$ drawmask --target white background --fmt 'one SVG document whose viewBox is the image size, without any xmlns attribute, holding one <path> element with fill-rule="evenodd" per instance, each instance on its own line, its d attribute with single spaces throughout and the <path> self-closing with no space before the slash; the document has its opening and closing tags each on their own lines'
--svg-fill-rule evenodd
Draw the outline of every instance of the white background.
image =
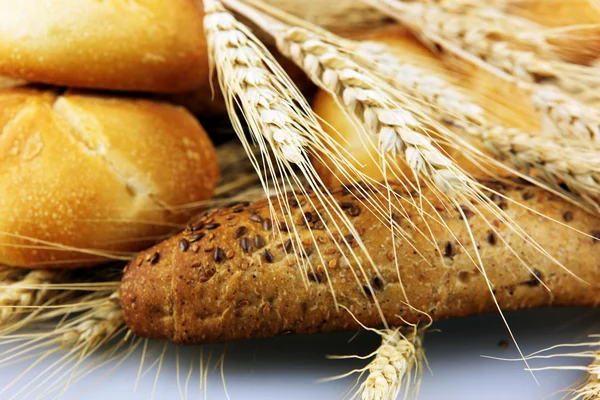
<svg viewBox="0 0 600 400">
<path fill-rule="evenodd" d="M 326 383 L 317 383 L 319 379 L 342 373 L 364 365 L 364 361 L 348 360 L 328 360 L 326 354 L 368 354 L 378 345 L 378 336 L 363 332 L 349 342 L 353 335 L 349 333 L 283 337 L 217 346 L 180 347 L 181 385 L 184 386 L 192 356 L 196 364 L 188 389 L 189 399 L 201 399 L 198 361 L 201 348 L 205 362 L 212 348 L 212 365 L 225 349 L 224 373 L 230 399 L 262 399 L 341 399 L 354 382 L 350 379 Z M 581 378 L 581 373 L 569 371 L 545 371 L 536 373 L 540 387 L 525 369 L 523 362 L 510 362 L 487 359 L 480 356 L 519 357 L 513 343 L 507 348 L 498 347 L 498 341 L 510 339 L 498 315 L 489 315 L 441 322 L 434 325 L 440 331 L 427 333 L 424 344 L 432 373 L 426 370 L 420 392 L 420 399 L 503 399 L 561 399 L 565 394 L 564 390 Z M 532 310 L 509 314 L 508 319 L 523 350 L 528 353 L 559 343 L 585 341 L 588 333 L 600 332 L 600 325 L 593 324 L 599 315 L 597 311 L 582 309 L 557 309 L 553 310 Z M 114 370 L 114 363 L 98 370 L 70 388 L 61 398 L 100 399 L 151 399 L 156 367 L 142 377 L 135 395 L 133 390 L 140 363 L 141 348 Z M 177 382 L 175 346 L 169 345 L 154 394 L 155 399 L 180 399 Z M 209 371 L 207 386 L 208 399 L 215 400 L 226 399 L 219 369 Z M 10 389 L 0 395 L 1 399 L 8 399 L 54 361 L 58 359 L 58 355 L 47 359 Z M 0 368 L 0 387 L 5 387 L 27 368 L 32 360 Z M 570 359 L 537 360 L 531 365 L 588 365 L 588 359 Z M 162 342 L 150 343 L 145 369 L 149 366 L 163 348 Z M 25 398 L 26 390 L 17 395 L 15 399 L 36 398 L 42 391 Z M 58 374 L 46 383 L 58 383 Z M 58 391 L 53 396 L 45 395 L 39 398 L 54 398 Z M 3 344 L 2 351 L 13 345 Z"/>
</svg>

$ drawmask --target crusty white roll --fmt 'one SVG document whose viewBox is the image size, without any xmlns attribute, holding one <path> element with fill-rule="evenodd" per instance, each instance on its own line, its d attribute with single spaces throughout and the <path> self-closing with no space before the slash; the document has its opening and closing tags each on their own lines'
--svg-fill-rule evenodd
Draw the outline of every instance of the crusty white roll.
<svg viewBox="0 0 600 400">
<path fill-rule="evenodd" d="M 214 147 L 200 124 L 184 108 L 146 100 L 75 93 L 59 94 L 55 91 L 20 88 L 0 91 L 0 227 L 0 264 L 31 267 L 72 266 L 89 265 L 108 260 L 104 255 L 120 255 L 146 247 L 191 217 L 190 210 L 181 206 L 211 197 L 219 174 Z"/>
<path fill-rule="evenodd" d="M 0 74 L 29 81 L 74 87 L 135 91 L 164 92 L 168 93 L 188 91 L 199 88 L 208 83 L 207 53 L 202 24 L 203 16 L 195 1 L 187 0 L 101 1 L 93 0 L 8 0 L 0 2 Z"/>
</svg>

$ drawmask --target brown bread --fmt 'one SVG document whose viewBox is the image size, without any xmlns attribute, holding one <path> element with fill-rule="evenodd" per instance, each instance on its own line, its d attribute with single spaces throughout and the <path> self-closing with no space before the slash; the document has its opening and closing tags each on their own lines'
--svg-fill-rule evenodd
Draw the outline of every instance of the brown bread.
<svg viewBox="0 0 600 400">
<path fill-rule="evenodd" d="M 356 282 L 350 267 L 319 223 L 311 222 L 308 228 L 302 222 L 296 226 L 315 271 L 301 270 L 294 257 L 285 254 L 289 233 L 271 232 L 267 200 L 216 211 L 200 220 L 198 225 L 144 252 L 127 266 L 121 289 L 121 302 L 128 325 L 136 335 L 166 339 L 183 344 L 202 343 L 266 337 L 289 333 L 325 332 L 357 329 L 358 325 L 347 311 L 336 307 L 330 291 L 330 282 L 335 289 L 337 301 L 353 313 L 366 326 L 379 326 L 382 322 L 373 298 L 377 298 L 387 322 L 401 324 L 400 316 L 409 321 L 427 318 L 407 306 L 403 297 L 393 256 L 393 246 L 388 229 L 346 190 L 333 194 L 334 199 L 344 207 L 379 269 L 379 274 L 365 265 L 366 281 Z M 600 244 L 597 239 L 574 232 L 574 228 L 593 236 L 600 234 L 600 220 L 540 189 L 519 187 L 511 189 L 501 189 L 507 197 L 569 226 L 561 225 L 514 203 L 498 199 L 497 201 L 522 229 L 530 234 L 551 254 L 581 280 L 562 269 L 510 231 L 504 223 L 490 217 L 490 226 L 478 216 L 474 205 L 465 205 L 465 212 L 498 301 L 504 310 L 549 306 L 595 306 L 600 300 Z M 496 308 L 484 278 L 467 256 L 474 251 L 460 247 L 459 242 L 470 247 L 465 221 L 455 211 L 439 211 L 454 237 L 439 223 L 426 218 L 442 255 L 403 220 L 401 225 L 412 233 L 415 249 L 405 240 L 395 240 L 401 277 L 410 305 L 438 319 L 493 312 Z M 315 212 L 300 199 L 300 205 L 290 202 L 294 221 L 298 221 L 302 212 Z M 425 224 L 412 205 L 404 204 L 417 229 L 425 230 Z M 504 246 L 500 235 L 509 241 L 516 253 L 531 266 L 530 271 Z M 424 191 L 424 196 L 436 206 L 435 196 Z M 342 232 L 337 237 L 341 240 L 355 241 Z M 316 245 L 310 239 L 310 232 L 316 237 Z M 425 206 L 427 213 L 435 212 L 431 207 Z M 498 233 L 492 233 L 491 225 L 497 227 Z"/>
</svg>

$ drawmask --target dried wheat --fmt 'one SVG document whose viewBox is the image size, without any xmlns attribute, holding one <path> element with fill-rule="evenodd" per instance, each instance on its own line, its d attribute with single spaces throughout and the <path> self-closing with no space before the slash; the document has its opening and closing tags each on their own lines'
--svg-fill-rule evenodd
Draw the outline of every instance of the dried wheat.
<svg viewBox="0 0 600 400">
<path fill-rule="evenodd" d="M 580 199 L 595 213 L 600 213 L 600 153 L 599 149 L 582 146 L 578 141 L 572 141 L 558 138 L 550 140 L 544 137 L 538 137 L 516 129 L 507 128 L 500 125 L 494 125 L 479 127 L 471 125 L 464 128 L 467 132 L 483 140 L 487 148 L 501 160 L 506 160 L 519 171 L 534 177 L 549 185 L 552 189 L 569 195 L 573 195 Z M 569 192 L 564 192 L 563 185 L 567 188 Z"/>
<path fill-rule="evenodd" d="M 125 325 L 123 314 L 120 306 L 119 293 L 114 291 L 105 302 L 89 312 L 87 317 L 75 325 L 69 327 L 59 336 L 57 340 L 60 346 L 67 348 L 72 348 L 82 344 L 86 346 L 93 347 L 107 341 Z"/>
<path fill-rule="evenodd" d="M 494 30 L 488 22 L 456 13 L 448 12 L 432 3 L 406 3 L 394 0 L 365 0 L 393 16 L 417 33 L 428 43 L 434 43 L 461 57 L 473 62 L 510 81 L 520 83 L 522 88 L 535 96 L 547 85 L 553 84 L 562 90 L 585 97 L 600 85 L 600 69 L 567 63 L 557 60 L 546 60 L 534 52 L 517 49 L 512 43 L 496 39 Z M 593 108 L 586 105 L 567 95 L 556 92 L 553 105 L 544 103 L 545 97 L 534 97 L 537 107 L 556 127 L 562 135 L 595 140 L 600 140 L 596 133 L 598 129 L 598 112 Z M 556 97 L 560 97 L 561 111 L 555 109 Z M 538 83 L 544 81 L 544 87 Z"/>
<path fill-rule="evenodd" d="M 324 381 L 330 381 L 358 374 L 358 382 L 364 377 L 349 399 L 378 400 L 396 399 L 402 392 L 405 399 L 412 390 L 413 394 L 418 394 L 419 384 L 423 370 L 423 364 L 426 360 L 422 345 L 425 329 L 410 325 L 400 329 L 390 329 L 378 330 L 370 328 L 364 328 L 381 336 L 381 345 L 373 352 L 365 356 L 350 355 L 346 356 L 328 356 L 332 359 L 373 359 L 365 367 L 353 370 L 344 374 L 325 379 Z"/>
<path fill-rule="evenodd" d="M 332 221 L 333 226 L 324 226 L 329 235 L 334 235 L 332 230 L 347 231 L 358 237 L 356 229 L 340 205 L 330 200 L 327 189 L 314 168 L 309 158 L 309 150 L 318 163 L 321 152 L 327 154 L 332 162 L 342 170 L 349 170 L 351 186 L 358 188 L 365 202 L 386 221 L 391 220 L 389 207 L 373 201 L 371 194 L 379 192 L 381 188 L 374 184 L 355 167 L 351 166 L 352 157 L 345 153 L 335 141 L 324 132 L 308 104 L 285 73 L 268 52 L 243 24 L 239 23 L 218 1 L 204 1 L 206 31 L 211 57 L 211 63 L 217 71 L 221 87 L 233 125 L 259 175 L 266 193 L 272 184 L 277 198 L 270 202 L 275 232 L 281 225 L 292 227 L 292 234 L 297 233 L 296 222 L 291 220 L 290 200 L 286 193 L 291 189 L 296 189 L 298 194 L 306 193 L 306 186 L 310 188 L 324 207 L 323 218 Z M 371 285 L 363 268 L 368 264 L 377 269 L 361 241 L 359 245 L 367 261 L 361 264 L 348 242 L 339 245 L 350 250 L 360 271 L 354 275 L 358 283 Z M 236 105 L 240 108 L 255 141 L 263 152 L 261 160 L 253 156 L 236 112 Z M 300 268 L 314 270 L 308 259 L 301 257 L 301 245 L 299 235 L 294 235 L 291 252 Z M 392 232 L 402 234 L 399 225 L 390 223 Z M 276 155 L 274 162 L 266 155 L 271 151 Z M 330 282 L 329 287 L 335 298 L 335 289 Z M 321 262 L 325 264 L 322 255 L 316 247 Z M 303 176 L 298 176 L 298 171 L 292 167 L 298 167 Z M 262 172 L 261 163 L 266 171 Z M 364 180 L 364 185 L 357 184 Z M 275 212 L 277 207 L 281 213 Z"/>
<path fill-rule="evenodd" d="M 420 374 L 421 363 L 424 359 L 422 345 L 422 334 L 413 333 L 405 335 L 398 330 L 386 330 L 381 332 L 382 344 L 376 351 L 375 357 L 367 367 L 368 375 L 360 386 L 357 394 L 364 400 L 374 400 L 395 399 L 404 389 L 404 398 L 408 393 L 413 373 Z"/>
<path fill-rule="evenodd" d="M 389 82 L 397 85 L 409 95 L 423 102 L 424 106 L 431 105 L 436 112 L 441 112 L 468 121 L 482 124 L 484 120 L 484 110 L 478 105 L 469 100 L 465 95 L 457 90 L 450 84 L 443 79 L 420 67 L 410 63 L 401 58 L 398 54 L 388 46 L 380 43 L 364 41 L 366 42 L 354 42 L 353 47 L 356 51 L 351 53 L 359 63 L 371 66 Z"/>
<path fill-rule="evenodd" d="M 27 310 L 23 309 L 42 305 L 52 297 L 54 293 L 51 288 L 51 284 L 58 282 L 64 273 L 52 270 L 34 270 L 26 273 L 21 279 L 15 281 L 4 281 L 1 283 L 3 287 L 0 293 L 0 325 L 10 321 Z"/>
<path fill-rule="evenodd" d="M 553 189 L 565 193 L 561 185 L 565 185 L 570 191 L 569 195 L 575 195 L 595 212 L 600 212 L 600 153 L 598 149 L 581 146 L 577 141 L 557 139 L 553 142 L 519 130 L 509 128 L 487 121 L 483 109 L 454 88 L 452 84 L 437 76 L 405 61 L 386 45 L 368 42 L 350 44 L 356 51 L 352 53 L 365 65 L 370 65 L 392 84 L 396 84 L 408 94 L 422 101 L 424 107 L 431 107 L 433 113 L 439 114 L 442 120 L 451 121 L 456 126 L 463 126 L 466 132 L 482 140 L 489 149 L 500 159 L 508 162 L 519 171 L 542 181 Z M 569 121 L 575 127 L 585 130 L 585 125 L 575 121 Z M 553 91 L 545 96 L 550 99 Z M 581 136 L 590 135 L 586 130 Z M 556 113 L 564 108 L 556 107 Z"/>
</svg>

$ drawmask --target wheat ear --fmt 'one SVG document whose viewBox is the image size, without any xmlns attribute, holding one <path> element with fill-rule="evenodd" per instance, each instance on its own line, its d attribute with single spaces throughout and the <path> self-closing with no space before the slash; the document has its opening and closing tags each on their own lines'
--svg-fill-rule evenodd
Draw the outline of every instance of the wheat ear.
<svg viewBox="0 0 600 400">
<path fill-rule="evenodd" d="M 74 298 L 70 301 L 55 308 L 50 308 L 37 318 L 36 322 L 60 319 L 56 325 L 45 329 L 27 333 L 9 335 L 3 332 L 1 342 L 12 343 L 12 347 L 0 354 L 0 365 L 6 365 L 23 360 L 34 358 L 27 368 L 13 381 L 0 390 L 0 396 L 25 378 L 26 374 L 51 355 L 64 351 L 62 356 L 39 374 L 29 379 L 18 387 L 18 391 L 13 395 L 26 397 L 43 388 L 49 382 L 53 382 L 46 388 L 44 393 L 58 390 L 58 386 L 66 377 L 64 391 L 72 380 L 76 378 L 78 368 L 82 362 L 93 354 L 102 346 L 124 332 L 126 328 L 119 301 L 118 292 L 99 290 L 92 284 L 88 289 L 92 292 Z M 103 356 L 113 355 L 124 343 L 117 344 Z M 87 289 L 82 286 L 80 288 L 84 293 Z"/>
<path fill-rule="evenodd" d="M 452 84 L 424 69 L 406 62 L 393 50 L 383 44 L 367 42 L 350 42 L 347 44 L 356 50 L 352 53 L 360 64 L 369 65 L 391 84 L 394 84 L 411 96 L 421 101 L 423 106 L 431 108 L 432 115 L 438 114 L 441 121 L 449 121 L 452 125 L 463 127 L 465 132 L 479 139 L 501 160 L 505 161 L 522 173 L 532 176 L 532 183 L 540 181 L 570 197 L 574 196 L 583 201 L 585 207 L 596 213 L 600 212 L 600 153 L 597 148 L 584 147 L 579 142 L 558 138 L 553 141 L 519 130 L 492 123 L 487 120 L 484 110 L 465 95 L 454 88 Z M 569 191 L 565 191 L 561 185 L 566 185 Z M 469 148 L 465 146 L 464 151 L 470 152 Z M 579 123 L 571 121 L 575 126 Z"/>
<path fill-rule="evenodd" d="M 405 399 L 411 393 L 417 397 L 423 372 L 423 366 L 426 362 L 425 353 L 422 345 L 425 332 L 430 323 L 421 327 L 408 323 L 404 328 L 379 330 L 362 326 L 366 330 L 373 332 L 381 337 L 381 344 L 375 351 L 365 356 L 350 355 L 344 356 L 329 356 L 330 359 L 372 359 L 365 367 L 353 370 L 347 373 L 322 380 L 331 381 L 358 374 L 357 383 L 351 390 L 355 390 L 349 399 L 373 400 L 396 399 L 402 392 Z"/>
<path fill-rule="evenodd" d="M 16 281 L 10 280 L 3 280 L 0 284 L 2 287 L 0 294 L 0 326 L 23 315 L 27 311 L 26 309 L 42 305 L 53 297 L 54 293 L 51 289 L 51 284 L 59 281 L 64 275 L 62 271 L 44 270 L 35 270 L 27 272 Z"/>
<path fill-rule="evenodd" d="M 209 45 L 212 66 L 217 70 L 219 81 L 234 128 L 247 151 L 267 193 L 272 185 L 276 195 L 275 200 L 270 200 L 274 231 L 280 234 L 282 229 L 289 229 L 292 234 L 297 233 L 296 222 L 291 220 L 291 208 L 300 201 L 298 194 L 307 194 L 306 185 L 315 194 L 317 201 L 311 205 L 316 209 L 316 203 L 324 205 L 321 219 L 331 221 L 335 226 L 330 227 L 325 224 L 324 229 L 332 236 L 333 230 L 359 236 L 347 215 L 340 205 L 331 201 L 326 188 L 310 161 L 310 153 L 318 163 L 324 152 L 341 170 L 347 170 L 352 160 L 350 155 L 345 153 L 335 141 L 324 132 L 308 104 L 285 73 L 255 36 L 217 1 L 210 0 L 203 3 L 205 14 L 205 30 Z M 379 212 L 384 221 L 392 220 L 387 206 L 373 201 L 371 194 L 381 191 L 380 185 L 370 184 L 371 180 L 357 169 L 351 167 L 347 177 L 351 185 L 359 191 L 364 202 Z M 352 271 L 359 285 L 371 285 L 364 268 L 368 264 L 378 271 L 362 241 L 357 242 L 366 259 L 360 262 L 355 251 L 345 242 L 339 245 L 349 250 L 360 271 Z M 317 266 L 311 264 L 307 257 L 301 257 L 304 246 L 297 234 L 293 238 L 290 251 L 299 267 L 315 272 Z M 254 157 L 243 131 L 237 108 L 239 108 L 248 124 L 251 136 L 263 152 L 260 159 Z M 322 265 L 326 265 L 318 245 L 314 245 Z M 335 289 L 328 278 L 330 290 L 335 298 Z M 290 198 L 286 193 L 293 189 L 297 190 Z M 400 232 L 399 228 L 390 224 L 392 231 Z M 309 202 L 313 202 L 312 197 L 304 196 Z M 303 222 L 309 224 L 306 215 Z M 274 154 L 274 159 L 269 158 L 269 154 Z M 365 185 L 357 185 L 362 181 Z M 280 214 L 283 221 L 278 220 Z"/>
<path fill-rule="evenodd" d="M 574 91 L 595 87 L 600 81 L 600 69 L 593 67 L 587 67 L 556 61 L 541 60 L 534 52 L 515 49 L 507 42 L 492 40 L 489 36 L 490 30 L 485 23 L 477 24 L 475 20 L 464 18 L 459 14 L 446 12 L 440 7 L 430 3 L 408 3 L 392 0 L 365 0 L 370 4 L 388 13 L 413 30 L 427 43 L 434 43 L 448 50 L 455 55 L 474 63 L 506 80 L 517 83 L 532 96 L 537 108 L 557 129 L 562 135 L 596 141 L 600 139 L 597 133 L 600 129 L 600 117 L 597 110 L 581 103 L 572 97 L 557 91 L 553 91 L 553 103 L 548 103 L 549 98 L 536 96 L 550 81 L 563 90 Z M 545 86 L 538 85 L 539 81 L 545 81 Z"/>
</svg>

